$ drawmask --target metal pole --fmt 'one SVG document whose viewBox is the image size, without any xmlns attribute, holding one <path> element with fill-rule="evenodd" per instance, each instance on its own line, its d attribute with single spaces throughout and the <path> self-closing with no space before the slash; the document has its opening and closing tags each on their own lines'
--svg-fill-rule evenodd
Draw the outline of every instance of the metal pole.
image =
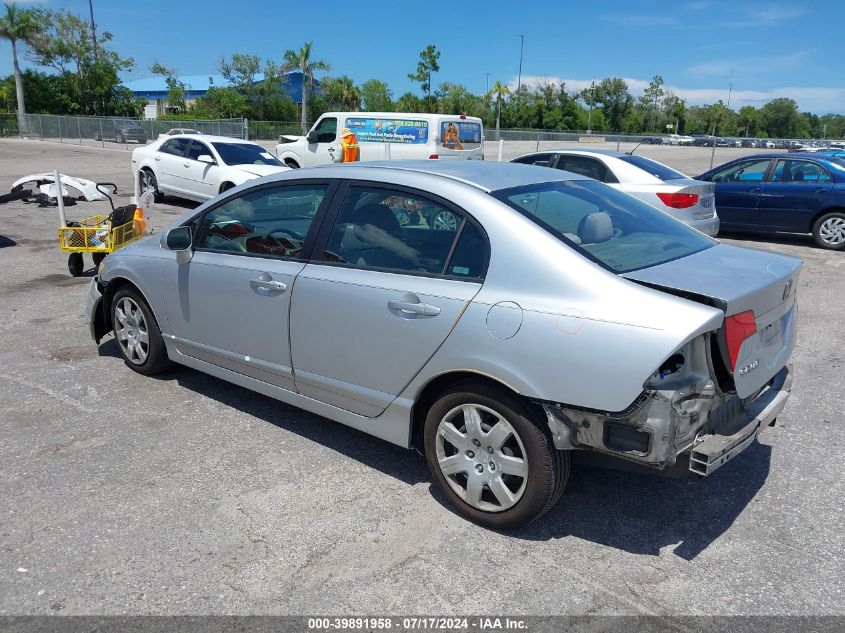
<svg viewBox="0 0 845 633">
<path fill-rule="evenodd" d="M 712 147 L 710 161 L 710 167 L 708 168 L 712 169 L 713 168 L 715 152 L 716 143 L 716 139 L 715 134 L 712 140 Z"/>
<path fill-rule="evenodd" d="M 593 99 L 594 84 L 594 78 L 593 78 L 590 91 L 590 104 L 588 115 L 588 122 L 587 135 L 591 135 L 591 117 L 593 106 L 594 97 Z"/>
<path fill-rule="evenodd" d="M 619 151 L 620 151 L 620 147 L 621 137 L 620 135 L 617 135 L 617 146 L 616 150 Z"/>
<path fill-rule="evenodd" d="M 521 87 L 521 76 L 523 60 L 524 36 L 524 34 L 520 34 L 521 41 L 520 48 L 520 56 L 519 67 L 518 82 L 517 93 Z"/>
<path fill-rule="evenodd" d="M 58 116 L 56 117 L 57 121 L 58 132 L 60 143 L 63 143 L 63 140 L 61 126 L 61 121 L 62 121 L 61 117 Z"/>
<path fill-rule="evenodd" d="M 540 147 L 540 133 L 538 133 L 537 135 L 537 139 L 536 150 L 534 151 L 539 151 Z"/>
<path fill-rule="evenodd" d="M 486 86 L 485 95 L 489 94 L 489 78 L 491 74 L 491 73 L 487 72 L 489 73 L 485 73 L 486 77 Z"/>
<path fill-rule="evenodd" d="M 80 118 L 78 116 L 77 118 L 79 142 L 80 146 L 82 143 L 81 124 Z"/>
<path fill-rule="evenodd" d="M 100 137 L 101 147 L 105 148 L 104 147 L 104 140 L 103 133 L 102 118 L 100 118 L 99 121 L 100 133 Z"/>
<path fill-rule="evenodd" d="M 60 174 L 58 170 L 54 170 L 55 185 L 57 188 L 57 202 L 60 222 L 60 226 L 64 228 L 67 226 L 65 214 L 65 210 L 62 191 L 62 186 Z"/>
<path fill-rule="evenodd" d="M 504 141 L 503 139 L 499 139 L 498 146 L 498 162 L 502 162 L 503 158 L 503 149 Z"/>
<path fill-rule="evenodd" d="M 39 127 L 41 140 L 43 141 L 44 140 L 43 127 L 43 117 L 40 115 L 38 115 Z"/>
<path fill-rule="evenodd" d="M 89 0 L 89 7 L 91 27 L 93 48 L 94 57 L 97 58 L 97 41 L 96 34 L 94 17 L 92 0 Z"/>
</svg>

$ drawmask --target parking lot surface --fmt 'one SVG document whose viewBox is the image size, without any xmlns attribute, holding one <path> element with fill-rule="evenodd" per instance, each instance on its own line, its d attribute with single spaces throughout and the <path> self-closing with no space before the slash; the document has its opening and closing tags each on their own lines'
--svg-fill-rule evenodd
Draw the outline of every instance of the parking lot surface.
<svg viewBox="0 0 845 633">
<path fill-rule="evenodd" d="M 842 407 L 845 379 L 845 254 L 815 249 L 809 236 L 765 238 L 729 236 L 727 242 L 801 256 L 806 261 L 798 292 L 800 317 L 793 394 L 776 427 L 710 478 L 695 482 L 584 467 L 576 468 L 561 502 L 536 523 L 520 531 L 500 534 L 476 527 L 452 513 L 434 487 L 421 456 L 190 369 L 180 369 L 153 380 L 125 368 L 110 337 L 99 348 L 90 340 L 83 316 L 87 277 L 71 278 L 57 243 L 57 211 L 16 202 L 0 206 L 0 549 L 0 614 L 751 614 L 845 614 L 845 449 Z M 0 142 L 0 191 L 24 174 L 55 169 L 94 180 L 114 181 L 127 197 L 132 183 L 127 151 L 5 139 Z M 169 198 L 152 212 L 157 230 L 194 205 Z M 101 202 L 67 208 L 70 219 L 104 209 Z M 660 160 L 691 172 L 666 150 Z"/>
</svg>

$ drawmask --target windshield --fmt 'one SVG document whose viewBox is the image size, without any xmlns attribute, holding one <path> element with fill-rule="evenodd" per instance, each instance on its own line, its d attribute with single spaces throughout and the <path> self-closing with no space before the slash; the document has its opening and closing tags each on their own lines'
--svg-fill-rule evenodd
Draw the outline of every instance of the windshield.
<svg viewBox="0 0 845 633">
<path fill-rule="evenodd" d="M 573 180 L 529 185 L 492 192 L 491 195 L 515 209 L 590 259 L 617 273 L 624 273 L 657 265 L 687 256 L 714 246 L 717 242 L 668 215 L 639 200 L 596 181 L 586 180 Z"/>
<path fill-rule="evenodd" d="M 263 165 L 282 166 L 281 162 L 263 147 L 252 143 L 218 143 L 212 143 L 224 163 L 228 165 Z"/>
<path fill-rule="evenodd" d="M 618 156 L 620 160 L 633 165 L 643 170 L 661 180 L 665 181 L 681 179 L 687 179 L 687 176 L 653 160 L 641 156 L 633 155 Z"/>
</svg>

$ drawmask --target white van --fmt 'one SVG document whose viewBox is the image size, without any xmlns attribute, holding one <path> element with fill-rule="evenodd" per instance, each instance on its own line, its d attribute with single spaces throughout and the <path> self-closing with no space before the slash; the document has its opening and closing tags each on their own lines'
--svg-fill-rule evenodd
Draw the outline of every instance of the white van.
<svg viewBox="0 0 845 633">
<path fill-rule="evenodd" d="M 483 159 L 483 126 L 480 118 L 461 115 L 385 112 L 328 112 L 319 118 L 306 136 L 281 136 L 276 147 L 276 156 L 288 166 L 296 168 L 332 163 L 340 154 L 340 135 L 346 127 L 355 134 L 359 144 L 361 161 L 393 159 L 443 159 L 448 158 Z"/>
</svg>

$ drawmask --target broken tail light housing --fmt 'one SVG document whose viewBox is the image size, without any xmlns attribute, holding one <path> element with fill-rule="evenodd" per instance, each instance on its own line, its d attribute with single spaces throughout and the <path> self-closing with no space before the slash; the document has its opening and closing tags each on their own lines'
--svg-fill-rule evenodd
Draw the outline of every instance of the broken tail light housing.
<svg viewBox="0 0 845 633">
<path fill-rule="evenodd" d="M 749 310 L 725 318 L 724 327 L 726 343 L 729 357 L 729 365 L 731 372 L 735 371 L 736 364 L 738 356 L 742 343 L 757 332 L 755 316 L 753 311 Z"/>
<path fill-rule="evenodd" d="M 679 209 L 689 208 L 698 204 L 699 199 L 699 195 L 688 193 L 656 193 L 657 197 L 667 206 L 672 208 Z"/>
</svg>

